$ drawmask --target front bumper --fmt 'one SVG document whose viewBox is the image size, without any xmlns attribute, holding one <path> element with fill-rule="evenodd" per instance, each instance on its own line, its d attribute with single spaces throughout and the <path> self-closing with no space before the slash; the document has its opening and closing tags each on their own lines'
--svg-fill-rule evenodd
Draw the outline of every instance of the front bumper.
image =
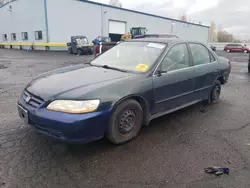
<svg viewBox="0 0 250 188">
<path fill-rule="evenodd" d="M 27 116 L 21 115 L 19 107 L 19 116 L 23 119 L 29 124 L 37 131 L 43 134 L 65 142 L 88 142 L 94 140 L 100 139 L 100 138 L 104 137 L 105 131 L 108 124 L 109 115 L 111 110 L 109 109 L 102 110 L 95 112 L 83 114 L 71 114 L 53 111 L 48 110 L 44 107 L 35 108 L 30 105 L 20 98 L 18 102 L 18 105 L 27 112 Z"/>
</svg>

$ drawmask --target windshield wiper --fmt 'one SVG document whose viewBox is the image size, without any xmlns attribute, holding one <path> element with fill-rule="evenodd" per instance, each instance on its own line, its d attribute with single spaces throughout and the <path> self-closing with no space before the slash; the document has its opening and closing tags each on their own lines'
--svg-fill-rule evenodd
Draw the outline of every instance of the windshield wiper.
<svg viewBox="0 0 250 188">
<path fill-rule="evenodd" d="M 119 71 L 123 72 L 127 72 L 127 70 L 114 67 L 113 67 L 106 65 L 101 66 L 106 69 L 110 69 Z"/>
</svg>

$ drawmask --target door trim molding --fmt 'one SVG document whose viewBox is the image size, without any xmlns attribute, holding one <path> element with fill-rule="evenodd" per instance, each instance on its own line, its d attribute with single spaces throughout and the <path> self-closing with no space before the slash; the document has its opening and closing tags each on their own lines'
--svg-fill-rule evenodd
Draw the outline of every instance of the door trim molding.
<svg viewBox="0 0 250 188">
<path fill-rule="evenodd" d="M 176 111 L 187 107 L 195 104 L 202 101 L 202 99 L 198 99 L 200 100 L 196 100 L 185 104 L 171 109 L 166 111 L 161 112 L 156 114 L 151 115 L 150 120 L 150 121 L 157 118 L 168 114 Z"/>
<path fill-rule="evenodd" d="M 189 92 L 187 92 L 173 97 L 159 101 L 155 102 L 155 104 L 157 104 L 171 100 L 176 98 L 184 96 L 195 92 L 193 91 Z"/>
</svg>

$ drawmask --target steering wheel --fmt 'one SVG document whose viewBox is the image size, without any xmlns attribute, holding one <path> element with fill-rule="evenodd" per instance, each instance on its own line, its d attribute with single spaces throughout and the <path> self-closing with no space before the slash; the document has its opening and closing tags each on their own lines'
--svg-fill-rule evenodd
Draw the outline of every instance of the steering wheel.
<svg viewBox="0 0 250 188">
<path fill-rule="evenodd" d="M 164 61 L 165 62 L 167 63 L 163 63 L 167 65 L 167 68 L 166 69 L 162 69 L 167 71 L 170 70 L 180 62 L 178 62 L 173 60 L 168 57 L 166 57 Z"/>
</svg>

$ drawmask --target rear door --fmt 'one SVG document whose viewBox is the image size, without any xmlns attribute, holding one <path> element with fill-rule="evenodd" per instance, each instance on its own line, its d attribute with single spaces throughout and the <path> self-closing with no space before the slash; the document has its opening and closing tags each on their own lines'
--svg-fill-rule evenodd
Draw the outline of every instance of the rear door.
<svg viewBox="0 0 250 188">
<path fill-rule="evenodd" d="M 195 97 L 198 99 L 206 99 L 209 94 L 219 74 L 219 70 L 216 69 L 216 63 L 218 63 L 216 57 L 211 53 L 207 47 L 202 44 L 198 43 L 189 43 L 190 50 L 192 55 L 193 62 L 195 75 L 194 90 Z"/>
<path fill-rule="evenodd" d="M 191 62 L 190 57 L 186 43 L 180 43 L 172 46 L 163 59 L 156 70 L 156 72 L 153 77 L 154 91 L 154 98 L 155 106 L 154 113 L 157 113 L 165 111 L 187 103 L 193 100 L 192 95 L 194 88 L 194 78 L 193 80 L 194 73 L 194 69 Z M 157 74 L 157 71 L 167 71 L 161 74 Z"/>
</svg>

